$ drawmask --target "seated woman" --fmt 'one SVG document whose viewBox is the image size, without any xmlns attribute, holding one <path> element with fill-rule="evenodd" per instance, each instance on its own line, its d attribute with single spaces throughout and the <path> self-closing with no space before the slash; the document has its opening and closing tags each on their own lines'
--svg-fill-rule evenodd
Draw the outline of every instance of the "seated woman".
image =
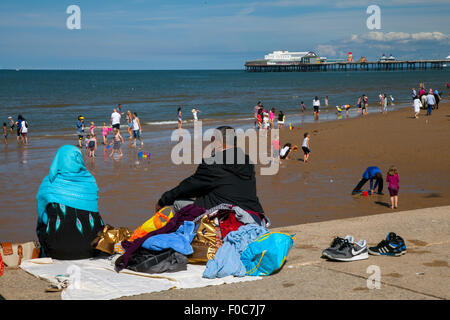
<svg viewBox="0 0 450 320">
<path fill-rule="evenodd" d="M 37 233 L 41 248 L 41 257 L 49 257 L 64 260 L 70 260 L 91 258 L 99 253 L 91 245 L 98 232 L 103 229 L 104 224 L 98 210 L 98 188 L 95 179 L 85 167 L 81 151 L 74 146 L 66 145 L 59 149 L 52 163 L 48 174 L 43 180 L 36 197 L 38 218 L 37 227 Z"/>
</svg>

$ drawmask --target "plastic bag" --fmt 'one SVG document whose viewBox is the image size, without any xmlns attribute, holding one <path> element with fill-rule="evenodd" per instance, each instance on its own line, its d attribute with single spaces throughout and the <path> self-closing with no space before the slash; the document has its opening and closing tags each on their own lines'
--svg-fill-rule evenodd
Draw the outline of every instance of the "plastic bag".
<svg viewBox="0 0 450 320">
<path fill-rule="evenodd" d="M 156 212 L 154 216 L 148 220 L 133 232 L 132 236 L 127 240 L 131 242 L 137 239 L 142 237 L 151 232 L 161 228 L 166 225 L 173 216 L 173 212 L 171 207 L 165 207 Z M 167 210 L 171 210 L 168 215 L 162 213 Z"/>
<path fill-rule="evenodd" d="M 256 239 L 255 241 L 248 245 L 247 249 L 241 254 L 241 260 L 246 269 L 246 275 L 255 276 L 267 276 L 281 269 L 285 262 L 288 253 L 292 247 L 295 239 L 293 235 L 276 232 L 270 232 Z"/>
</svg>

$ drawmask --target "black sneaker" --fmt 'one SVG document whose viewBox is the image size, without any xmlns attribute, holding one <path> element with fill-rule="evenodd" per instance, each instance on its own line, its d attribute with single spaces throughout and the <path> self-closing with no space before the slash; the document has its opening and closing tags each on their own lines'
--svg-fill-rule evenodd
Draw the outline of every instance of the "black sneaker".
<svg viewBox="0 0 450 320">
<path fill-rule="evenodd" d="M 407 252 L 406 245 L 403 239 L 399 236 L 392 232 L 390 232 L 385 239 L 380 242 L 376 247 L 369 247 L 369 253 L 373 255 L 380 255 L 397 256 L 401 256 Z"/>
<path fill-rule="evenodd" d="M 328 251 L 333 251 L 339 249 L 343 243 L 347 240 L 352 243 L 354 242 L 354 240 L 353 236 L 349 235 L 348 234 L 345 238 L 335 237 L 329 247 L 322 252 L 322 256 L 329 257 Z"/>
<path fill-rule="evenodd" d="M 343 243 L 338 249 L 334 250 L 328 250 L 327 257 L 332 260 L 341 261 L 354 261 L 359 260 L 368 259 L 368 253 L 367 244 L 365 240 L 361 240 L 356 243 L 345 239 Z"/>
</svg>

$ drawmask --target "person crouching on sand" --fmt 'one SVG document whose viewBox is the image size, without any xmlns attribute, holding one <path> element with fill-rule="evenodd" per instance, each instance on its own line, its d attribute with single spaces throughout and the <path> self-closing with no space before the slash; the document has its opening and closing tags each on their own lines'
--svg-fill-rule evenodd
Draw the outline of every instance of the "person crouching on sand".
<svg viewBox="0 0 450 320">
<path fill-rule="evenodd" d="M 310 151 L 311 153 L 310 146 L 310 141 L 309 143 L 310 138 L 309 133 L 306 132 L 304 135 L 304 137 L 302 145 L 302 149 L 304 153 L 304 163 L 308 162 Z"/>
<path fill-rule="evenodd" d="M 375 166 L 371 166 L 366 169 L 362 176 L 362 178 L 352 192 L 352 196 L 359 193 L 361 189 L 368 180 L 370 180 L 370 187 L 371 195 L 373 195 L 374 191 L 377 187 L 378 185 L 378 194 L 383 195 L 382 191 L 383 189 L 383 180 L 381 172 L 379 168 Z M 376 180 L 375 185 L 373 185 L 373 180 Z"/>
<path fill-rule="evenodd" d="M 119 152 L 121 158 L 123 155 L 121 148 L 121 146 L 124 142 L 124 140 L 120 133 L 120 131 L 116 128 L 113 129 L 113 133 L 114 135 L 113 140 L 111 143 L 112 147 L 112 151 L 110 155 L 111 158 L 115 152 Z"/>
<path fill-rule="evenodd" d="M 389 183 L 388 188 L 390 196 L 391 208 L 392 209 L 397 208 L 398 202 L 399 182 L 399 178 L 398 174 L 397 169 L 395 166 L 391 166 L 388 171 L 386 181 Z"/>
</svg>

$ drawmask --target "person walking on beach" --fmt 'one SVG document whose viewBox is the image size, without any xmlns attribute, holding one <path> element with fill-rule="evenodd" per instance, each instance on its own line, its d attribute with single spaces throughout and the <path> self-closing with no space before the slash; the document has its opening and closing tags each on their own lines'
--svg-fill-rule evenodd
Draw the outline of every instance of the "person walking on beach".
<svg viewBox="0 0 450 320">
<path fill-rule="evenodd" d="M 304 134 L 304 138 L 302 144 L 302 149 L 304 153 L 304 160 L 303 158 L 304 163 L 308 162 L 310 151 L 311 153 L 310 146 L 310 137 L 308 132 L 307 132 L 305 133 Z"/>
<path fill-rule="evenodd" d="M 390 196 L 391 209 L 397 208 L 398 204 L 399 181 L 399 177 L 396 166 L 391 166 L 388 171 L 386 180 L 388 183 L 388 188 Z"/>
<path fill-rule="evenodd" d="M 274 140 L 271 141 L 273 150 L 272 157 L 272 162 L 282 164 L 280 157 L 280 151 L 281 145 L 278 132 L 276 133 L 274 137 Z"/>
<path fill-rule="evenodd" d="M 362 111 L 363 115 L 367 115 L 368 113 L 368 97 L 364 94 L 363 93 L 362 100 Z"/>
<path fill-rule="evenodd" d="M 10 131 L 11 135 L 14 131 L 15 125 L 15 123 L 12 117 L 10 115 L 8 118 L 9 122 Z"/>
<path fill-rule="evenodd" d="M 430 116 L 431 116 L 433 110 L 436 102 L 432 89 L 430 89 L 430 91 L 428 95 L 426 96 L 427 110 L 427 115 Z"/>
<path fill-rule="evenodd" d="M 112 112 L 110 122 L 112 126 L 112 128 L 117 128 L 115 129 L 120 130 L 120 127 L 121 115 L 118 111 L 117 113 L 117 109 L 113 108 L 113 114 Z"/>
<path fill-rule="evenodd" d="M 21 134 L 21 129 L 23 118 L 21 114 L 19 114 L 17 120 L 15 124 L 16 125 L 17 137 L 17 143 L 20 144 L 23 140 Z"/>
<path fill-rule="evenodd" d="M 113 139 L 112 143 L 111 143 L 113 147 L 111 152 L 110 157 L 112 157 L 114 153 L 119 152 L 121 158 L 123 155 L 121 148 L 121 146 L 124 142 L 124 140 L 120 133 L 120 131 L 116 128 L 114 128 L 113 131 L 114 136 Z"/>
<path fill-rule="evenodd" d="M 415 89 L 416 88 L 412 88 L 412 90 L 411 94 L 413 101 L 417 95 L 417 93 Z"/>
<path fill-rule="evenodd" d="M 94 122 L 90 122 L 90 129 L 89 131 L 91 136 L 95 135 L 95 124 Z"/>
<path fill-rule="evenodd" d="M 275 108 L 272 108 L 269 113 L 269 117 L 270 129 L 273 129 L 274 127 L 275 112 Z"/>
<path fill-rule="evenodd" d="M 182 128 L 182 116 L 181 107 L 179 107 L 177 111 L 177 116 L 178 126 L 179 132 Z"/>
<path fill-rule="evenodd" d="M 418 118 L 418 117 L 420 113 L 420 109 L 422 108 L 422 104 L 418 96 L 416 95 L 413 102 L 414 108 L 414 118 Z"/>
<path fill-rule="evenodd" d="M 95 152 L 97 149 L 97 140 L 95 134 L 91 134 L 89 139 L 88 142 L 89 153 L 89 157 L 95 158 Z"/>
<path fill-rule="evenodd" d="M 141 137 L 142 129 L 139 118 L 138 117 L 136 112 L 134 112 L 133 115 L 133 134 L 134 142 L 133 146 L 136 147 L 136 140 L 139 139 L 140 143 L 140 147 L 142 148 L 144 144 Z"/>
<path fill-rule="evenodd" d="M 328 107 L 328 96 L 326 96 L 325 99 L 325 107 Z"/>
<path fill-rule="evenodd" d="M 279 129 L 283 128 L 285 121 L 285 114 L 284 116 L 283 111 L 280 110 L 278 116 L 278 120 L 277 122 L 278 126 L 278 130 Z"/>
<path fill-rule="evenodd" d="M 356 106 L 358 109 L 358 114 L 361 115 L 362 101 L 362 99 L 360 95 L 357 100 Z"/>
<path fill-rule="evenodd" d="M 301 103 L 301 109 L 303 113 L 306 109 L 306 106 L 302 100 Z"/>
<path fill-rule="evenodd" d="M 83 137 L 84 131 L 84 117 L 80 115 L 78 118 L 77 124 L 76 124 L 78 136 L 78 143 L 80 148 L 82 148 Z"/>
<path fill-rule="evenodd" d="M 262 129 L 263 117 L 263 110 L 261 107 L 258 111 L 257 118 L 257 130 L 261 130 Z"/>
<path fill-rule="evenodd" d="M 127 128 L 127 129 L 129 136 L 130 145 L 132 144 L 133 132 L 133 128 L 132 130 L 133 124 L 133 120 L 132 115 L 130 110 L 127 110 L 126 114 Z"/>
<path fill-rule="evenodd" d="M 262 105 L 261 101 L 258 101 L 257 105 L 254 108 L 255 128 L 256 129 L 257 129 L 261 126 L 258 125 L 258 113 L 259 115 L 261 108 L 262 110 Z"/>
<path fill-rule="evenodd" d="M 28 144 L 28 124 L 25 118 L 23 118 L 21 123 L 21 127 L 20 131 L 22 138 L 23 143 L 26 145 Z"/>
<path fill-rule="evenodd" d="M 106 122 L 104 122 L 103 124 L 102 131 L 103 143 L 106 147 L 107 143 L 108 127 L 106 126 Z"/>
<path fill-rule="evenodd" d="M 439 106 L 440 98 L 440 96 L 438 90 L 436 90 L 438 89 L 434 90 L 433 95 L 434 93 L 435 101 L 436 101 L 435 108 L 437 110 Z"/>
<path fill-rule="evenodd" d="M 387 113 L 388 101 L 387 96 L 386 94 L 382 94 L 382 113 L 385 114 Z"/>
<path fill-rule="evenodd" d="M 201 111 L 195 108 L 194 108 L 191 110 L 193 114 L 193 118 L 194 122 L 197 121 L 198 121 L 198 113 Z"/>
<path fill-rule="evenodd" d="M 8 130 L 7 125 L 4 121 L 3 126 L 3 133 L 4 141 L 5 145 L 8 145 L 8 138 L 7 140 L 8 134 Z"/>
<path fill-rule="evenodd" d="M 320 108 L 320 101 L 318 97 L 316 95 L 313 101 L 314 116 L 315 120 L 318 120 L 319 116 Z"/>
</svg>

